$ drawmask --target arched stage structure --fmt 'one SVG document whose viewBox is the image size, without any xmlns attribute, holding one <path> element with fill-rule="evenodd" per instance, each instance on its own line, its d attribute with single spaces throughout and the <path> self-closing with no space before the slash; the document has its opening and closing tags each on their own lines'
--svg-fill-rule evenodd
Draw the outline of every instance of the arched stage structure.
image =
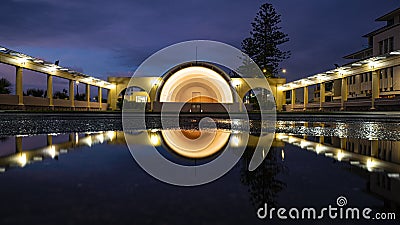
<svg viewBox="0 0 400 225">
<path fill-rule="evenodd" d="M 109 92 L 109 103 L 112 110 L 117 109 L 117 103 L 121 101 L 120 95 L 122 91 L 132 84 L 139 90 L 135 92 L 128 92 L 125 96 L 125 101 L 132 103 L 147 103 L 146 110 L 154 112 L 160 112 L 163 106 L 168 105 L 168 109 L 173 109 L 175 103 L 177 107 L 185 103 L 179 111 L 186 112 L 225 112 L 226 110 L 233 111 L 244 111 L 239 103 L 239 99 L 243 99 L 248 92 L 252 90 L 251 87 L 263 89 L 269 89 L 262 78 L 232 78 L 221 69 L 212 64 L 201 62 L 190 62 L 176 66 L 160 77 L 135 77 L 131 79 L 124 77 L 109 77 L 107 81 L 113 84 L 117 87 Z M 272 79 L 267 79 L 272 93 L 275 98 L 276 106 L 278 111 L 282 110 L 282 106 L 285 99 L 280 87 L 286 83 L 286 79 L 282 78 L 274 78 Z M 252 109 L 251 104 L 245 102 L 246 107 L 250 112 Z"/>
</svg>

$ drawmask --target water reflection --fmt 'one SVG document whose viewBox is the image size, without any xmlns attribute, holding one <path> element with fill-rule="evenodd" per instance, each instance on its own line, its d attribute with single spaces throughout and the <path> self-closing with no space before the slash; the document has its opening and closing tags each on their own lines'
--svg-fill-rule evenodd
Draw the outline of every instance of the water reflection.
<svg viewBox="0 0 400 225">
<path fill-rule="evenodd" d="M 314 168 L 316 174 L 324 174 L 320 164 L 315 163 L 328 159 L 338 168 L 343 169 L 354 177 L 360 177 L 366 182 L 365 191 L 373 198 L 377 197 L 384 202 L 384 207 L 397 210 L 400 206 L 400 129 L 397 123 L 369 122 L 334 122 L 278 121 L 276 125 L 277 131 L 271 149 L 264 148 L 260 153 L 267 157 L 255 171 L 248 171 L 249 164 L 257 146 L 264 143 L 270 138 L 266 135 L 260 135 L 260 129 L 270 129 L 269 125 L 257 123 L 253 120 L 250 124 L 251 131 L 247 140 L 243 140 L 239 121 L 235 121 L 231 127 L 226 125 L 229 120 L 217 120 L 217 129 L 201 131 L 190 123 L 181 129 L 174 128 L 168 129 L 161 129 L 154 124 L 150 130 L 133 130 L 128 134 L 136 137 L 138 148 L 145 146 L 153 146 L 171 161 L 185 165 L 197 165 L 211 161 L 227 146 L 235 148 L 246 147 L 244 154 L 237 167 L 240 173 L 234 176 L 235 182 L 239 182 L 247 188 L 247 196 L 255 209 L 267 201 L 269 205 L 279 205 L 283 194 L 288 187 L 287 181 L 294 178 L 289 175 L 292 169 L 286 165 L 291 160 L 292 150 L 308 154 L 315 154 L 314 162 L 297 160 L 296 164 L 308 164 L 319 167 Z M 4 172 L 9 169 L 16 167 L 24 167 L 32 163 L 39 163 L 52 159 L 56 160 L 62 155 L 79 149 L 84 146 L 94 148 L 98 145 L 125 145 L 125 137 L 122 131 L 100 131 L 99 132 L 67 133 L 53 133 L 42 135 L 27 135 L 6 136 L 0 138 L 0 171 Z M 343 184 L 331 181 L 327 178 L 327 183 L 332 189 Z"/>
<path fill-rule="evenodd" d="M 123 133 L 115 131 L 107 131 L 103 132 L 89 132 L 81 133 L 59 134 L 52 133 L 44 135 L 20 135 L 5 137 L 2 138 L 0 154 L 0 171 L 4 172 L 8 169 L 15 167 L 24 167 L 28 164 L 42 161 L 46 159 L 53 159 L 58 160 L 59 154 L 65 154 L 78 148 L 84 146 L 88 146 L 90 147 L 97 144 L 108 143 L 120 143 L 124 142 Z"/>
<path fill-rule="evenodd" d="M 349 165 L 357 175 L 362 175 L 364 179 L 368 181 L 366 189 L 373 194 L 380 197 L 384 200 L 385 206 L 392 209 L 400 210 L 400 147 L 400 141 L 386 140 L 379 140 L 376 136 L 370 137 L 371 133 L 367 133 L 367 139 L 351 138 L 343 137 L 342 135 L 334 136 L 320 136 L 292 135 L 281 133 L 276 134 L 276 141 L 280 141 L 292 145 L 299 147 L 301 149 L 315 153 L 320 156 L 334 159 L 336 162 L 340 162 Z M 359 125 L 362 127 L 366 127 L 370 128 L 372 126 L 368 125 Z M 375 123 L 372 127 L 376 126 Z"/>
</svg>

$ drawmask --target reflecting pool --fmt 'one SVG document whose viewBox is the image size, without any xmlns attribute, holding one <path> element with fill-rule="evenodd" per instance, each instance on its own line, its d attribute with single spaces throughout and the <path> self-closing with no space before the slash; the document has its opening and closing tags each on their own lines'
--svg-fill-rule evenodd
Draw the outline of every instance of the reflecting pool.
<svg viewBox="0 0 400 225">
<path fill-rule="evenodd" d="M 396 212 L 400 217 L 400 124 L 395 122 L 346 121 L 313 122 L 282 120 L 276 122 L 276 133 L 270 150 L 266 149 L 266 159 L 255 171 L 249 171 L 248 167 L 253 155 L 255 146 L 266 137 L 260 136 L 260 129 L 269 129 L 255 121 L 250 121 L 251 132 L 246 141 L 240 138 L 240 129 L 233 129 L 227 119 L 214 119 L 218 127 L 213 130 L 198 130 L 198 119 L 185 120 L 180 129 L 174 128 L 167 129 L 158 127 L 157 121 L 150 119 L 148 130 L 133 130 L 128 134 L 136 136 L 142 141 L 139 146 L 156 146 L 158 151 L 169 160 L 182 165 L 196 165 L 208 163 L 220 154 L 226 146 L 245 146 L 246 150 L 234 168 L 221 178 L 208 184 L 194 187 L 178 187 L 161 182 L 149 175 L 135 162 L 125 143 L 125 137 L 118 124 L 111 128 L 109 123 L 120 123 L 117 118 L 84 120 L 80 118 L 69 118 L 67 122 L 59 118 L 31 118 L 27 115 L 24 129 L 7 133 L 3 129 L 0 141 L 0 191 L 2 198 L 0 214 L 0 224 L 197 224 L 260 224 L 271 223 L 270 219 L 259 220 L 256 213 L 265 202 L 271 207 L 313 207 L 320 208 L 335 204 L 338 196 L 346 196 L 349 206 L 362 208 L 369 207 L 375 212 Z M 356 224 L 373 224 L 377 221 L 331 220 L 325 218 L 311 223 Z M 274 216 L 272 223 L 309 224 L 310 220 L 280 220 Z M 31 132 L 30 123 L 37 125 L 38 121 L 51 125 L 35 132 Z M 398 220 L 378 221 L 384 224 L 398 224 Z M 62 123 L 64 128 L 53 124 Z M 192 142 L 200 138 L 200 142 Z"/>
</svg>

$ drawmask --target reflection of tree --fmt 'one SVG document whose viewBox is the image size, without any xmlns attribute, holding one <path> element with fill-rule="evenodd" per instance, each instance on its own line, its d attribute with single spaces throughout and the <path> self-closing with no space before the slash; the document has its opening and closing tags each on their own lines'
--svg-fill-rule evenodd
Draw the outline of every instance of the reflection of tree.
<svg viewBox="0 0 400 225">
<path fill-rule="evenodd" d="M 250 194 L 250 199 L 254 207 L 258 208 L 262 206 L 266 203 L 271 206 L 276 206 L 277 203 L 276 200 L 278 193 L 283 190 L 287 185 L 276 177 L 281 173 L 284 172 L 285 168 L 283 164 L 279 159 L 277 155 L 279 149 L 271 148 L 267 156 L 260 166 L 256 170 L 252 171 L 248 171 L 248 167 L 254 151 L 248 151 L 251 149 L 247 149 L 242 160 L 243 164 L 241 172 L 241 182 L 248 186 L 248 190 Z"/>
</svg>

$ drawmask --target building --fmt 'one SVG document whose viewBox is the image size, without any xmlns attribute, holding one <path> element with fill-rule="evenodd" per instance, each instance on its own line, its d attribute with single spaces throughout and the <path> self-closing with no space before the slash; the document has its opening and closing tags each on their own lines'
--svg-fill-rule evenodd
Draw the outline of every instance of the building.
<svg viewBox="0 0 400 225">
<path fill-rule="evenodd" d="M 288 83 L 282 86 L 282 90 L 286 92 L 287 100 L 283 110 L 288 111 L 300 111 L 304 110 L 311 111 L 326 111 L 347 110 L 351 111 L 364 110 L 400 110 L 400 8 L 378 18 L 376 21 L 387 23 L 382 27 L 363 36 L 368 39 L 368 47 L 359 51 L 345 56 L 350 62 L 342 66 L 308 77 Z M 300 101 L 296 103 L 296 89 L 303 89 L 303 96 L 300 96 Z M 310 87 L 315 92 L 310 99 L 309 92 Z"/>
<path fill-rule="evenodd" d="M 228 73 L 216 66 L 205 62 L 188 62 L 172 68 L 164 74 L 157 74 L 153 76 L 134 77 L 132 81 L 130 77 L 108 77 L 108 82 L 73 70 L 69 68 L 59 66 L 58 63 L 52 63 L 0 46 L 0 63 L 6 64 L 15 67 L 15 94 L 0 94 L 0 109 L 17 110 L 78 110 L 82 111 L 111 110 L 119 110 L 123 104 L 130 104 L 134 110 L 145 106 L 146 111 L 160 112 L 162 107 L 168 107 L 168 111 L 193 112 L 241 112 L 258 110 L 257 104 L 254 100 L 258 98 L 264 102 L 270 102 L 271 109 L 275 108 L 274 95 L 276 100 L 276 109 L 280 111 L 284 103 L 283 92 L 280 87 L 287 82 L 284 78 L 268 79 L 269 86 L 264 78 L 243 78 L 228 75 Z M 31 70 L 47 76 L 47 85 L 46 94 L 39 97 L 25 95 L 23 91 L 24 83 L 24 70 Z M 69 84 L 65 89 L 67 93 L 62 99 L 55 97 L 53 91 L 53 77 L 67 79 Z M 85 85 L 85 99 L 74 99 L 78 93 L 78 84 Z M 93 99 L 93 95 L 90 90 L 92 86 L 97 87 L 97 99 Z M 103 102 L 103 89 L 107 91 L 107 103 Z M 245 104 L 245 109 L 241 103 L 242 99 Z M 128 85 L 132 82 L 136 86 Z"/>
<path fill-rule="evenodd" d="M 281 86 L 286 83 L 286 79 L 282 78 L 267 79 L 268 83 L 267 85 L 264 78 L 243 78 L 236 76 L 230 76 L 223 70 L 212 64 L 204 62 L 188 62 L 174 67 L 161 76 L 134 77 L 133 79 L 125 77 L 109 77 L 107 81 L 116 87 L 110 90 L 110 96 L 109 104 L 112 109 L 117 109 L 120 104 L 130 104 L 129 109 L 135 109 L 139 110 L 145 107 L 146 111 L 159 112 L 163 109 L 164 111 L 197 112 L 239 112 L 260 110 L 255 102 L 249 100 L 257 98 L 263 101 L 269 106 L 275 107 L 274 100 L 275 97 L 276 110 L 281 111 L 284 103 L 283 91 L 281 90 Z"/>
</svg>

